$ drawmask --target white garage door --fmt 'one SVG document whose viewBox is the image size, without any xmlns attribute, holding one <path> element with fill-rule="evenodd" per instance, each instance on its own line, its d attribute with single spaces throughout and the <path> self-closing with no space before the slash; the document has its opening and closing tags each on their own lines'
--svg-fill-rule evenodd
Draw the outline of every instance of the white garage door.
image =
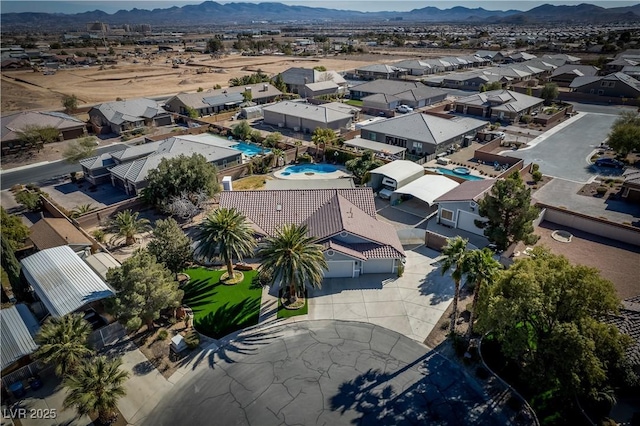
<svg viewBox="0 0 640 426">
<path fill-rule="evenodd" d="M 483 235 L 484 231 L 481 229 L 476 227 L 474 223 L 475 219 L 480 219 L 480 217 L 474 214 L 460 210 L 458 210 L 458 217 L 457 228 L 479 235 Z"/>
<path fill-rule="evenodd" d="M 324 276 L 325 278 L 344 277 L 352 277 L 353 273 L 354 263 L 353 261 L 328 261 L 328 271 L 325 271 Z"/>
<path fill-rule="evenodd" d="M 391 273 L 393 265 L 394 259 L 372 259 L 362 263 L 362 273 L 370 274 L 377 273 Z"/>
</svg>

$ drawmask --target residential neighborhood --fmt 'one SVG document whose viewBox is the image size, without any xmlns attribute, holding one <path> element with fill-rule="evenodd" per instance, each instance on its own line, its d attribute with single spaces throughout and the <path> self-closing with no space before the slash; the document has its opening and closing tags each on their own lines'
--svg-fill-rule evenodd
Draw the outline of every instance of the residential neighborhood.
<svg viewBox="0 0 640 426">
<path fill-rule="evenodd" d="M 431 7 L 391 12 L 336 10 L 316 5 L 207 2 L 148 10 L 99 11 L 30 13 L 13 4 L 3 11 L 0 189 L 2 242 L 0 336 L 3 426 L 77 425 L 332 424 L 635 425 L 640 417 L 640 10 L 636 6 L 542 5 L 521 11 Z"/>
</svg>

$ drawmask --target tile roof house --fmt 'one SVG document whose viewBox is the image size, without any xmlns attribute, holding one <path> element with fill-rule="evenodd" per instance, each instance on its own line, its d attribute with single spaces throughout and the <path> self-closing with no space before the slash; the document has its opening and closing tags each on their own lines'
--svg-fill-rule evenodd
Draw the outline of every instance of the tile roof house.
<svg viewBox="0 0 640 426">
<path fill-rule="evenodd" d="M 573 92 L 609 97 L 622 97 L 632 99 L 637 99 L 640 95 L 640 81 L 622 72 L 618 72 L 604 76 L 585 76 L 575 78 L 569 86 Z"/>
<path fill-rule="evenodd" d="M 620 309 L 619 315 L 608 315 L 602 321 L 609 324 L 615 325 L 621 333 L 628 335 L 633 340 L 627 349 L 625 354 L 633 369 L 640 374 L 640 296 L 636 296 L 622 301 L 622 305 Z"/>
<path fill-rule="evenodd" d="M 37 320 L 26 305 L 22 304 L 18 304 L 8 308 L 0 310 L 0 339 L 2 351 L 0 351 L 0 365 L 3 375 L 12 371 L 29 362 L 28 356 L 36 350 L 39 345 L 35 342 L 34 338 L 40 327 Z"/>
<path fill-rule="evenodd" d="M 491 69 L 485 69 L 481 70 L 475 70 L 457 73 L 452 73 L 442 77 L 442 84 L 443 87 L 477 91 L 481 86 L 489 83 L 498 82 L 504 85 L 514 80 L 513 78 L 504 75 L 500 75 L 491 71 Z"/>
<path fill-rule="evenodd" d="M 302 96 L 306 96 L 305 85 L 315 83 L 331 81 L 338 86 L 338 93 L 343 93 L 347 87 L 347 82 L 341 75 L 334 71 L 319 71 L 312 68 L 292 67 L 282 72 L 280 75 L 283 81 L 286 85 L 289 92 L 299 94 Z"/>
<path fill-rule="evenodd" d="M 79 253 L 92 246 L 91 240 L 65 218 L 43 218 L 31 226 L 29 239 L 32 241 L 37 250 L 41 251 L 50 248 L 62 246 L 68 246 L 75 252 Z"/>
<path fill-rule="evenodd" d="M 505 90 L 494 90 L 486 92 L 479 93 L 466 97 L 457 99 L 454 104 L 454 110 L 458 113 L 473 115 L 496 120 L 508 120 L 514 122 L 518 121 L 521 116 L 530 114 L 538 110 L 542 105 L 544 101 L 542 99 L 530 96 L 517 92 Z"/>
<path fill-rule="evenodd" d="M 320 105 L 316 105 L 300 102 L 283 101 L 263 108 L 264 123 L 273 127 L 286 128 L 307 133 L 311 133 L 317 128 L 329 128 L 337 131 L 350 126 L 354 115 Z"/>
<path fill-rule="evenodd" d="M 496 179 L 484 179 L 486 180 L 466 181 L 462 183 L 448 192 L 435 199 L 435 201 L 438 205 L 438 223 L 473 233 L 477 235 L 484 235 L 483 229 L 479 228 L 474 224 L 476 220 L 482 221 L 484 220 L 478 213 L 477 203 L 490 191 Z"/>
<path fill-rule="evenodd" d="M 350 89 L 350 94 L 353 99 L 359 99 L 363 100 L 363 107 L 375 108 L 380 109 L 393 110 L 400 104 L 405 104 L 414 108 L 418 108 L 433 104 L 442 101 L 447 98 L 447 93 L 441 90 L 429 87 L 419 82 L 402 81 L 392 80 L 375 80 L 355 86 Z"/>
<path fill-rule="evenodd" d="M 171 115 L 161 107 L 157 101 L 151 99 L 141 98 L 105 103 L 92 107 L 89 111 L 89 120 L 96 134 L 107 134 L 114 133 L 119 135 L 127 131 L 148 126 L 158 126 L 169 125 L 173 123 Z"/>
<path fill-rule="evenodd" d="M 43 127 L 55 127 L 59 132 L 59 136 L 60 140 L 66 140 L 78 138 L 86 135 L 87 131 L 86 126 L 84 122 L 76 118 L 60 112 L 46 112 L 28 111 L 15 113 L 3 116 L 1 120 L 0 132 L 1 138 L 2 154 L 14 152 L 22 148 L 23 143 L 20 139 L 21 133 L 30 127 L 36 126 Z"/>
<path fill-rule="evenodd" d="M 568 64 L 556 68 L 549 76 L 548 80 L 552 82 L 558 83 L 558 85 L 568 86 L 575 78 L 586 76 L 595 76 L 599 73 L 599 68 L 589 65 L 578 65 Z"/>
<path fill-rule="evenodd" d="M 22 270 L 27 281 L 33 289 L 36 296 L 48 314 L 57 318 L 73 312 L 82 311 L 93 303 L 115 295 L 114 291 L 68 246 L 60 246 L 38 252 L 21 260 Z"/>
<path fill-rule="evenodd" d="M 196 110 L 200 116 L 210 115 L 241 106 L 244 102 L 243 92 L 249 90 L 251 93 L 251 102 L 257 104 L 264 104 L 272 102 L 283 93 L 269 83 L 259 83 L 257 84 L 242 86 L 236 86 L 227 88 L 194 93 L 180 93 L 172 97 L 165 102 L 165 110 L 184 115 L 188 115 L 187 108 L 192 108 Z"/>
<path fill-rule="evenodd" d="M 487 122 L 467 117 L 459 117 L 451 115 L 446 117 L 419 113 L 410 113 L 374 123 L 361 127 L 361 137 L 374 141 L 406 148 L 408 152 L 414 155 L 426 155 L 444 151 L 455 144 L 461 144 L 465 136 L 475 136 L 476 132 L 487 125 Z"/>
<path fill-rule="evenodd" d="M 405 255 L 395 229 L 390 225 L 377 219 L 372 189 L 365 187 L 345 189 L 289 190 L 234 191 L 223 192 L 220 196 L 220 207 L 234 207 L 242 212 L 251 223 L 254 230 L 260 236 L 273 235 L 280 226 L 287 224 L 307 225 L 308 234 L 314 237 L 316 243 L 322 245 L 329 268 L 324 274 L 325 278 L 338 277 L 356 277 L 362 274 L 382 273 L 389 274 L 397 273 L 397 268 Z"/>
<path fill-rule="evenodd" d="M 368 80 L 381 79 L 385 79 L 398 78 L 406 74 L 407 74 L 407 70 L 403 68 L 391 65 L 383 64 L 372 64 L 356 68 L 355 73 L 358 77 Z"/>
</svg>

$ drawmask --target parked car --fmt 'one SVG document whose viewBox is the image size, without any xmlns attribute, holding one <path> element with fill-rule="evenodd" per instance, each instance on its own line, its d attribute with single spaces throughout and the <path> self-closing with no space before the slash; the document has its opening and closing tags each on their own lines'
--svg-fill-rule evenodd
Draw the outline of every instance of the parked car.
<svg viewBox="0 0 640 426">
<path fill-rule="evenodd" d="M 397 112 L 404 113 L 408 113 L 413 111 L 413 108 L 412 108 L 407 105 L 402 104 L 404 105 L 400 105 L 396 108 Z"/>
<path fill-rule="evenodd" d="M 618 168 L 620 169 L 624 167 L 624 163 L 620 161 L 613 158 L 600 158 L 595 161 L 595 165 L 599 167 L 605 167 Z"/>
</svg>

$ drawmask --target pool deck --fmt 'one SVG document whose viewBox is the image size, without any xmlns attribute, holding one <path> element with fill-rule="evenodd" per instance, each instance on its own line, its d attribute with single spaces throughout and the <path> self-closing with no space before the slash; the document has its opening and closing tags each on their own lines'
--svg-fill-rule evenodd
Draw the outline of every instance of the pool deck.
<svg viewBox="0 0 640 426">
<path fill-rule="evenodd" d="M 292 173 L 288 175 L 282 175 L 286 171 L 286 167 L 273 173 L 274 177 L 278 179 L 289 180 L 306 180 L 329 179 L 336 179 L 340 178 L 351 177 L 351 174 L 339 169 L 333 172 L 327 173 L 314 173 L 310 172 L 304 173 Z"/>
</svg>

